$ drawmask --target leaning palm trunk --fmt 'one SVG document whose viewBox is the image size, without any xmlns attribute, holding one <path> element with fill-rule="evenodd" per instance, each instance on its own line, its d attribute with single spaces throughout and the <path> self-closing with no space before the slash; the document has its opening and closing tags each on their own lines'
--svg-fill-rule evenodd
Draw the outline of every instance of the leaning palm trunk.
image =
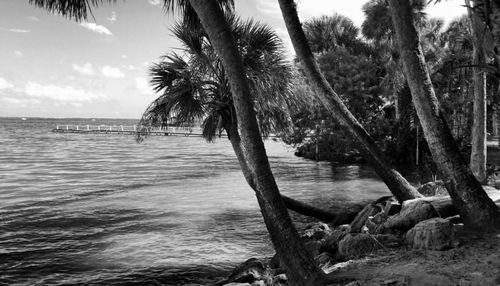
<svg viewBox="0 0 500 286">
<path fill-rule="evenodd" d="M 243 154 L 240 158 L 240 164 L 243 170 L 250 174 L 244 174 L 250 185 L 254 184 L 258 201 L 266 225 L 271 237 L 274 246 L 279 256 L 291 285 L 319 285 L 319 281 L 325 278 L 322 271 L 314 262 L 310 254 L 306 250 L 300 240 L 281 197 L 270 167 L 256 118 L 253 103 L 241 58 L 235 42 L 221 9 L 215 1 L 190 0 L 191 5 L 199 16 L 200 20 L 223 64 L 232 90 L 238 125 L 241 137 L 241 147 Z"/>
<path fill-rule="evenodd" d="M 480 20 L 479 16 L 474 13 L 473 9 L 477 8 L 477 3 L 472 7 L 469 0 L 465 0 L 472 28 L 473 46 L 473 89 L 474 93 L 473 108 L 473 114 L 472 137 L 471 142 L 472 148 L 470 158 L 470 166 L 471 170 L 478 180 L 482 183 L 486 182 L 486 158 L 487 154 L 486 141 L 486 73 L 478 66 L 484 66 L 486 63 L 486 57 L 484 51 L 483 44 L 484 34 L 486 31 Z"/>
<path fill-rule="evenodd" d="M 438 168 L 447 178 L 447 188 L 454 205 L 460 214 L 465 224 L 472 227 L 490 228 L 497 225 L 500 220 L 498 209 L 482 188 L 480 184 L 475 178 L 462 157 L 451 133 L 445 122 L 428 73 L 416 29 L 414 25 L 413 18 L 409 1 L 389 0 L 393 22 L 404 68 L 404 72 L 411 90 L 413 102 L 422 126 L 424 134 L 433 158 Z"/>
<path fill-rule="evenodd" d="M 290 36 L 296 53 L 302 64 L 308 78 L 315 90 L 320 101 L 338 122 L 347 130 L 350 135 L 360 143 L 360 150 L 389 189 L 396 198 L 401 201 L 416 198 L 422 196 L 409 183 L 406 179 L 401 176 L 391 165 L 371 137 L 357 120 L 350 112 L 339 97 L 334 91 L 321 72 L 316 62 L 312 53 L 298 17 L 294 1 L 292 0 L 279 0 L 280 7 Z"/>
<path fill-rule="evenodd" d="M 282 194 L 281 197 L 287 209 L 294 211 L 302 215 L 316 218 L 328 222 L 343 223 L 350 222 L 347 217 L 342 217 L 343 213 L 333 213 L 305 203 L 286 196 Z M 241 144 L 241 139 L 238 132 L 237 127 L 228 122 L 224 127 L 227 133 L 233 149 L 240 163 L 242 171 L 247 181 L 252 189 L 256 190 L 256 186 L 254 184 L 254 179 L 246 163 L 243 150 Z"/>
</svg>

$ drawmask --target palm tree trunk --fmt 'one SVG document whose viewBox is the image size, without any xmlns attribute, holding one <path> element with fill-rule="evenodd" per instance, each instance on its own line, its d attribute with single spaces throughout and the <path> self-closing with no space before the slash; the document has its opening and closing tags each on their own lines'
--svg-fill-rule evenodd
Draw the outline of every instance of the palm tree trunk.
<svg viewBox="0 0 500 286">
<path fill-rule="evenodd" d="M 294 211 L 302 215 L 316 218 L 326 222 L 330 222 L 334 221 L 338 224 L 349 223 L 349 217 L 344 215 L 346 213 L 336 213 L 330 212 L 294 199 L 286 196 L 282 194 L 281 197 L 287 209 Z M 255 186 L 253 183 L 254 180 L 245 160 L 243 151 L 241 148 L 241 140 L 236 126 L 227 123 L 224 127 L 227 133 L 233 149 L 240 163 L 242 171 L 247 181 L 252 189 L 256 190 Z"/>
<path fill-rule="evenodd" d="M 298 57 L 301 61 L 309 80 L 317 93 L 318 98 L 325 107 L 340 124 L 347 130 L 350 135 L 360 143 L 360 150 L 368 161 L 396 198 L 401 201 L 416 198 L 422 196 L 409 183 L 406 179 L 401 176 L 391 165 L 382 153 L 373 140 L 363 127 L 350 112 L 339 97 L 334 91 L 321 72 L 316 62 L 312 53 L 298 17 L 294 1 L 292 0 L 279 0 L 280 6 L 287 29 Z"/>
<path fill-rule="evenodd" d="M 256 194 L 266 226 L 268 230 L 275 249 L 284 266 L 287 277 L 291 285 L 320 285 L 325 276 L 321 269 L 317 266 L 311 256 L 304 247 L 290 218 L 287 210 L 282 200 L 271 170 L 258 126 L 251 96 L 243 64 L 234 39 L 228 26 L 223 13 L 216 1 L 190 0 L 192 6 L 198 15 L 202 24 L 220 57 L 225 68 L 233 95 L 234 102 L 241 139 L 241 148 L 243 152 L 243 161 L 239 161 L 242 168 L 247 168 L 251 176 L 245 176 L 249 183 L 255 186 Z"/>
<path fill-rule="evenodd" d="M 486 73 L 476 66 L 485 65 L 486 63 L 486 57 L 484 52 L 483 43 L 484 35 L 481 35 L 486 31 L 478 15 L 474 15 L 473 9 L 477 7 L 477 2 L 472 8 L 470 0 L 465 0 L 465 3 L 468 8 L 468 13 L 471 23 L 473 42 L 473 63 L 475 67 L 473 67 L 473 83 L 474 87 L 473 114 L 472 137 L 471 142 L 472 148 L 470 158 L 470 167 L 477 180 L 482 183 L 485 183 L 486 179 L 486 158 L 487 154 L 486 141 Z"/>
<path fill-rule="evenodd" d="M 480 184 L 476 179 L 461 156 L 458 148 L 440 110 L 438 101 L 433 88 L 420 45 L 418 36 L 413 19 L 413 15 L 409 1 L 389 0 L 393 25 L 399 47 L 405 75 L 411 89 L 412 98 L 434 161 L 441 172 L 448 177 L 447 188 L 454 204 L 466 225 L 473 227 L 491 228 L 498 225 L 500 218 L 498 209 L 482 188 Z"/>
</svg>

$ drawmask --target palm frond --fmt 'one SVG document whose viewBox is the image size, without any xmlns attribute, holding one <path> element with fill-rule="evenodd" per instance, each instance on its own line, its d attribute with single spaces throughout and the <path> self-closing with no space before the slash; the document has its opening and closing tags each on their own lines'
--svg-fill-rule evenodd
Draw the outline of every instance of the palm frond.
<svg viewBox="0 0 500 286">
<path fill-rule="evenodd" d="M 40 7 L 50 12 L 59 14 L 65 17 L 79 21 L 87 19 L 88 15 L 91 14 L 91 9 L 94 7 L 98 7 L 103 5 L 107 3 L 111 4 L 116 2 L 116 0 L 29 0 L 30 4 Z"/>
<path fill-rule="evenodd" d="M 149 71 L 150 75 L 150 83 L 153 88 L 154 92 L 160 92 L 165 89 L 173 85 L 174 81 L 188 80 L 192 77 L 189 70 L 189 66 L 187 62 L 181 57 L 175 53 L 170 54 L 172 55 L 165 56 L 163 60 L 159 63 L 155 63 L 151 66 Z"/>
</svg>

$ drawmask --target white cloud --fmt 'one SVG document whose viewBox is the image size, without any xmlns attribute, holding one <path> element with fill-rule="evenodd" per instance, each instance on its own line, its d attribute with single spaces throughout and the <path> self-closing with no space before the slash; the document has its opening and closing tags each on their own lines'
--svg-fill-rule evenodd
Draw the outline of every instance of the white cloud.
<svg viewBox="0 0 500 286">
<path fill-rule="evenodd" d="M 73 103 L 92 102 L 98 100 L 103 100 L 108 99 L 106 95 L 99 93 L 94 93 L 90 92 L 70 86 L 59 86 L 50 84 L 46 85 L 31 81 L 26 84 L 24 91 L 26 95 L 36 98 L 49 99 L 59 102 L 64 103 Z"/>
<path fill-rule="evenodd" d="M 124 73 L 118 68 L 116 68 L 108 66 L 105 66 L 101 68 L 101 72 L 105 77 L 114 78 L 122 78 L 124 77 Z"/>
<path fill-rule="evenodd" d="M 281 17 L 281 11 L 278 2 L 273 0 L 258 0 L 256 6 L 257 10 L 262 13 L 267 14 L 269 14 L 276 17 Z"/>
<path fill-rule="evenodd" d="M 137 68 L 136 66 L 132 65 L 122 65 L 122 68 L 125 68 L 131 70 L 136 70 Z"/>
<path fill-rule="evenodd" d="M 96 23 L 83 22 L 79 25 L 89 30 L 97 33 L 106 35 L 111 36 L 113 35 L 109 29 L 104 26 L 96 24 Z"/>
<path fill-rule="evenodd" d="M 30 16 L 26 18 L 29 20 L 32 21 L 39 21 L 39 18 L 35 16 Z"/>
<path fill-rule="evenodd" d="M 108 19 L 108 21 L 113 22 L 115 22 L 117 19 L 117 15 L 116 11 L 112 11 L 110 17 L 106 19 Z"/>
<path fill-rule="evenodd" d="M 150 4 L 154 6 L 156 6 L 161 4 L 161 0 L 150 0 L 148 1 L 149 3 Z"/>
<path fill-rule="evenodd" d="M 147 79 L 143 77 L 137 77 L 135 78 L 136 84 L 136 88 L 141 94 L 145 94 L 149 95 L 153 94 L 153 90 L 152 89 L 149 85 Z"/>
<path fill-rule="evenodd" d="M 83 75 L 93 75 L 95 74 L 91 63 L 86 63 L 82 65 L 73 64 L 72 66 L 73 70 Z"/>
<path fill-rule="evenodd" d="M 18 50 L 14 51 L 15 56 L 18 58 L 22 58 L 24 56 L 22 52 Z"/>
<path fill-rule="evenodd" d="M 123 54 L 122 53 L 121 58 L 125 59 L 129 57 L 125 54 Z"/>
<path fill-rule="evenodd" d="M 10 89 L 14 87 L 14 85 L 13 85 L 6 80 L 4 78 L 0 77 L 0 90 L 5 89 Z"/>
<path fill-rule="evenodd" d="M 31 31 L 29 30 L 17 28 L 8 28 L 0 27 L 0 30 L 5 31 L 11 32 L 14 33 L 30 33 Z"/>
<path fill-rule="evenodd" d="M 12 28 L 8 30 L 11 32 L 18 33 L 30 33 L 30 30 L 20 29 L 16 28 Z"/>
</svg>

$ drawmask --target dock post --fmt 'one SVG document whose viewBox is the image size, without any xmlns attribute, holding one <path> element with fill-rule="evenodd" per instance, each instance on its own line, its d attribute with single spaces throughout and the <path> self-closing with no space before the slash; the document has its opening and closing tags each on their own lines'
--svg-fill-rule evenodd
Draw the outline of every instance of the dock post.
<svg viewBox="0 0 500 286">
<path fill-rule="evenodd" d="M 87 131 L 91 130 L 89 129 L 89 125 L 87 125 Z"/>
<path fill-rule="evenodd" d="M 77 124 L 76 126 L 76 130 L 78 131 L 79 130 L 79 126 Z"/>
<path fill-rule="evenodd" d="M 56 129 L 59 130 L 59 125 L 58 126 L 57 124 Z"/>
<path fill-rule="evenodd" d="M 69 126 L 67 124 L 66 126 L 66 130 L 69 130 Z"/>
<path fill-rule="evenodd" d="M 124 130 L 123 125 L 120 125 L 122 133 Z"/>
<path fill-rule="evenodd" d="M 136 125 L 134 125 L 133 128 L 134 128 L 134 132 L 138 131 L 136 129 Z"/>
<path fill-rule="evenodd" d="M 98 127 L 98 131 L 100 131 L 100 125 L 96 126 Z"/>
</svg>

